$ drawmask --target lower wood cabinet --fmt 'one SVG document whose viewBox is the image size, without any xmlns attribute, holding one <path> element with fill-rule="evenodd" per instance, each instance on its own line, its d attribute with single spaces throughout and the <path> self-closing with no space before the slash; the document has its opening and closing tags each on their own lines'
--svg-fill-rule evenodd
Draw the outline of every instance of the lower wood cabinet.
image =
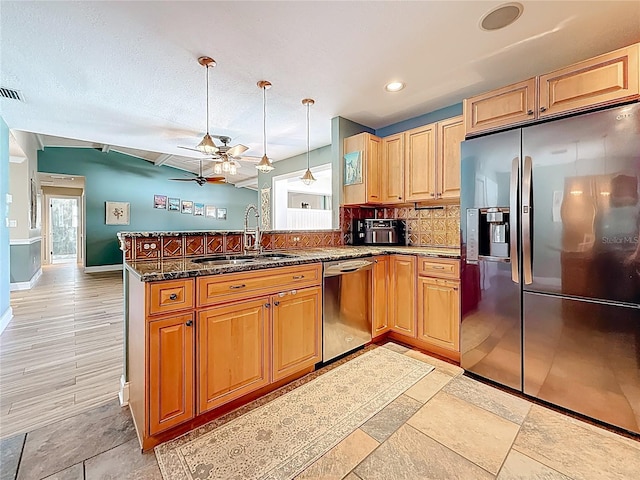
<svg viewBox="0 0 640 480">
<path fill-rule="evenodd" d="M 269 367 L 270 349 L 268 296 L 254 300 L 206 309 L 198 313 L 197 327 L 198 347 L 197 363 L 198 381 L 198 413 L 202 413 L 264 386 L 270 383 Z"/>
<path fill-rule="evenodd" d="M 416 257 L 408 255 L 390 255 L 390 267 L 389 298 L 391 330 L 403 334 L 411 336 L 415 336 L 416 331 L 415 326 L 415 317 L 416 263 Z"/>
<path fill-rule="evenodd" d="M 456 281 L 425 277 L 418 277 L 418 293 L 417 338 L 442 348 L 459 352 L 460 295 L 459 290 L 459 282 Z"/>
<path fill-rule="evenodd" d="M 193 399 L 194 385 L 193 369 L 194 363 L 194 339 L 193 314 L 185 314 L 148 322 L 149 373 L 149 428 L 151 435 L 160 432 L 190 419 L 194 416 L 194 403 Z"/>
<path fill-rule="evenodd" d="M 372 338 L 381 335 L 389 331 L 391 327 L 389 321 L 389 295 L 390 273 L 390 256 L 376 256 L 374 259 L 372 292 Z"/>
<path fill-rule="evenodd" d="M 321 331 L 322 303 L 321 299 L 322 291 L 321 287 L 313 287 L 300 290 L 293 290 L 271 297 L 273 342 L 272 381 L 277 381 L 305 368 L 313 366 L 321 360 Z"/>
</svg>

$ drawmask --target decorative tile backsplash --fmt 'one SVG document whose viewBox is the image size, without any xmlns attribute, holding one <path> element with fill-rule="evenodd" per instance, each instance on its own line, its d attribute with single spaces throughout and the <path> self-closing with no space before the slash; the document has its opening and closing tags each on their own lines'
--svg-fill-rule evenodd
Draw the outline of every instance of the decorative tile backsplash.
<svg viewBox="0 0 640 480">
<path fill-rule="evenodd" d="M 437 246 L 460 247 L 460 205 L 443 205 L 430 207 L 403 207 L 391 208 L 387 207 L 373 208 L 351 207 L 340 207 L 340 223 L 343 234 L 343 242 L 347 243 L 351 231 L 352 219 L 376 218 L 397 219 L 405 221 L 407 244 L 413 246 Z"/>
</svg>

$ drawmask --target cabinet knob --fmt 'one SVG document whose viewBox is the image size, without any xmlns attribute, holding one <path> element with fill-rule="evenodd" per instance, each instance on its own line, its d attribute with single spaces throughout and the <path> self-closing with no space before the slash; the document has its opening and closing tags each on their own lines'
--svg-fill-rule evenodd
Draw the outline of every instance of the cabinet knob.
<svg viewBox="0 0 640 480">
<path fill-rule="evenodd" d="M 435 197 L 435 193 L 431 193 L 430 195 L 431 197 Z"/>
<path fill-rule="evenodd" d="M 533 115 L 534 113 L 534 111 L 530 109 L 530 110 L 527 111 L 527 115 Z"/>
<path fill-rule="evenodd" d="M 177 300 L 178 296 L 176 293 L 172 293 L 171 295 L 170 293 L 169 299 L 172 300 Z"/>
<path fill-rule="evenodd" d="M 186 326 L 191 327 L 193 325 L 193 321 L 192 320 L 188 320 L 185 324 Z"/>
<path fill-rule="evenodd" d="M 275 301 L 274 304 L 274 306 L 277 306 L 275 307 L 279 306 L 280 302 L 279 301 Z"/>
<path fill-rule="evenodd" d="M 265 308 L 270 308 L 271 306 L 271 304 L 270 303 L 266 303 L 264 304 Z"/>
<path fill-rule="evenodd" d="M 296 295 L 297 291 L 298 290 L 293 289 L 295 290 L 291 290 L 291 295 Z"/>
<path fill-rule="evenodd" d="M 378 261 L 377 258 L 376 260 L 375 258 L 374 263 L 376 263 L 377 265 Z"/>
<path fill-rule="evenodd" d="M 402 196 L 401 198 L 399 195 L 398 200 L 402 200 Z"/>
<path fill-rule="evenodd" d="M 540 112 L 544 112 L 548 109 L 546 107 L 542 106 L 540 108 Z"/>
</svg>

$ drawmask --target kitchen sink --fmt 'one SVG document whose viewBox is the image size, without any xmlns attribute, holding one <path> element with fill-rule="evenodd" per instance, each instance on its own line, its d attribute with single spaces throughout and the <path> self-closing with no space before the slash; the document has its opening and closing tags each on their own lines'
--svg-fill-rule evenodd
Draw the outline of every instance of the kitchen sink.
<svg viewBox="0 0 640 480">
<path fill-rule="evenodd" d="M 241 255 L 228 255 L 226 256 L 218 256 L 198 258 L 191 260 L 195 263 L 201 263 L 209 265 L 232 265 L 243 264 L 253 262 L 259 258 L 255 256 Z"/>
<path fill-rule="evenodd" d="M 271 260 L 278 260 L 299 257 L 296 255 L 287 254 L 279 253 L 267 253 L 259 255 L 259 258 L 263 258 Z"/>
</svg>

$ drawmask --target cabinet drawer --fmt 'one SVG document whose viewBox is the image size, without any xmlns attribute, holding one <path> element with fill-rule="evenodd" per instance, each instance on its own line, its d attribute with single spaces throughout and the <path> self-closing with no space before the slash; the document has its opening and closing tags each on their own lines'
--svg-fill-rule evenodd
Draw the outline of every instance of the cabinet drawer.
<svg viewBox="0 0 640 480">
<path fill-rule="evenodd" d="M 459 261 L 457 260 L 438 259 L 428 258 L 419 258 L 418 263 L 419 261 L 418 274 L 422 276 L 436 277 L 459 280 Z"/>
<path fill-rule="evenodd" d="M 267 295 L 277 293 L 285 289 L 296 289 L 320 284 L 322 276 L 320 263 L 308 265 L 276 268 L 247 272 L 209 276 L 198 278 L 197 295 L 197 301 L 198 307 L 240 299 L 245 299 L 259 295 Z"/>
<path fill-rule="evenodd" d="M 193 279 L 187 279 L 183 280 L 178 280 L 155 282 L 149 283 L 147 289 L 147 296 L 148 314 L 150 315 L 178 311 L 188 309 L 192 309 L 194 305 L 194 283 Z"/>
</svg>

